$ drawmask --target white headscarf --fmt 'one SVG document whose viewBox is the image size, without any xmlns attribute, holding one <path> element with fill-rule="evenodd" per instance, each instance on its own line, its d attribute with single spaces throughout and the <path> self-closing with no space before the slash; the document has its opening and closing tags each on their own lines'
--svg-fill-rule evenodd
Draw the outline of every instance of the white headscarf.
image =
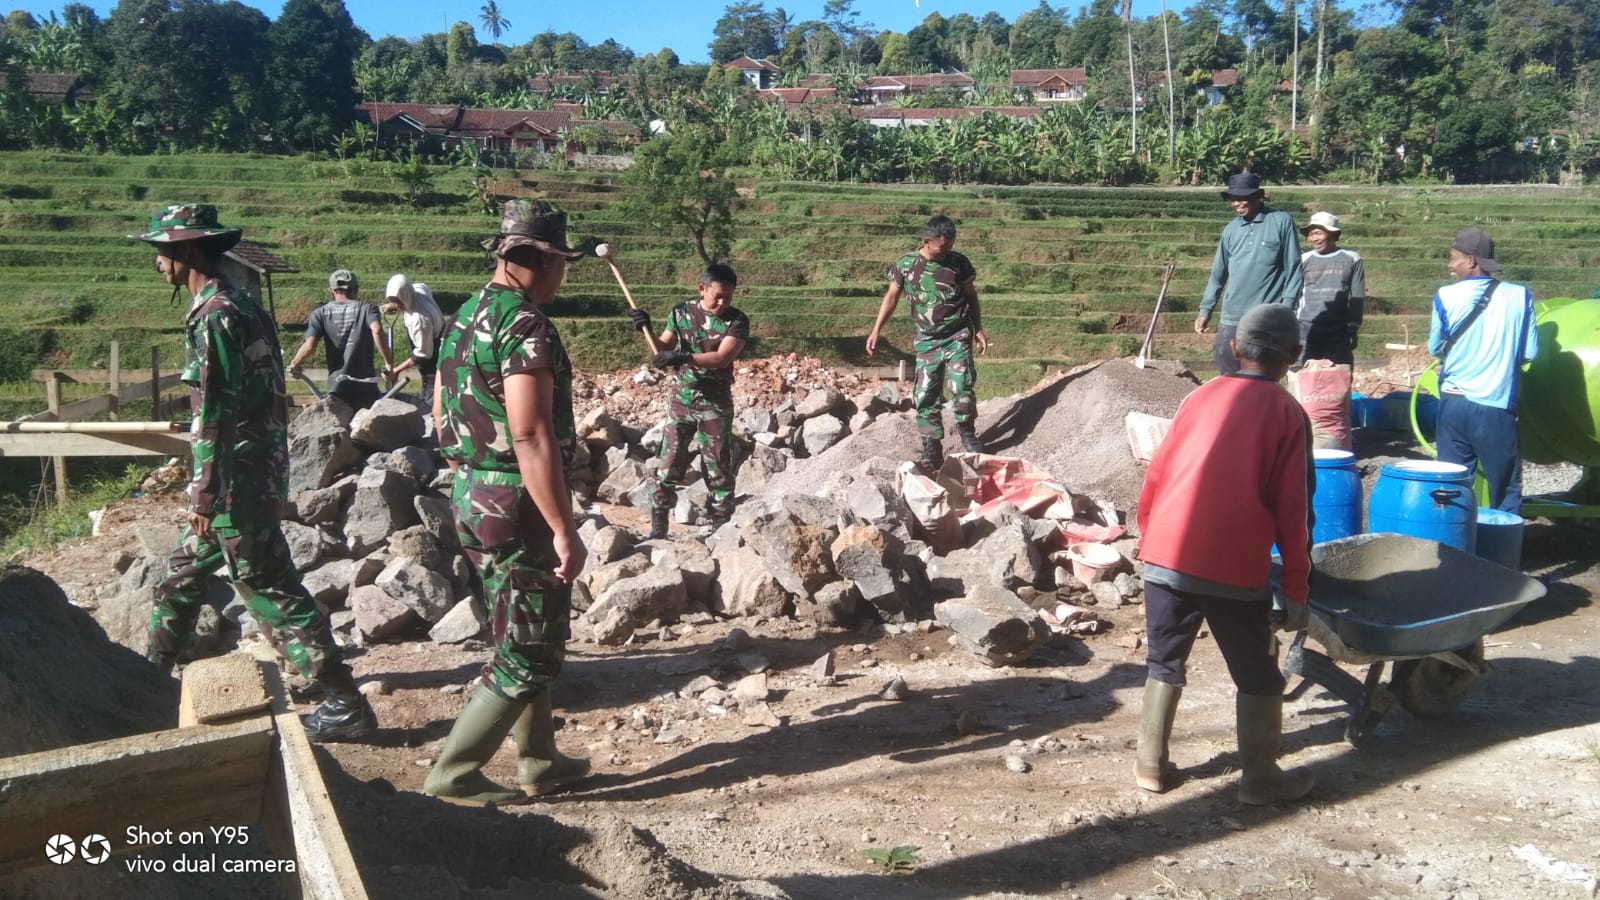
<svg viewBox="0 0 1600 900">
<path fill-rule="evenodd" d="M 412 283 L 405 274 L 396 274 L 389 279 L 386 289 L 386 298 L 395 300 L 403 310 L 408 334 L 416 351 L 424 355 L 432 355 L 436 349 L 436 342 L 444 327 L 444 318 L 427 285 L 423 283 Z"/>
</svg>

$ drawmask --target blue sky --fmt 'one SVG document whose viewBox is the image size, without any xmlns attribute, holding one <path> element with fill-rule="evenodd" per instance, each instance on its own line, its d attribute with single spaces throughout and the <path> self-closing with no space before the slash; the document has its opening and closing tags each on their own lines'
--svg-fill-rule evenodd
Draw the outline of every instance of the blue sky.
<svg viewBox="0 0 1600 900">
<path fill-rule="evenodd" d="M 528 3 L 521 0 L 504 0 L 500 6 L 513 27 L 501 39 L 506 44 L 522 43 L 541 31 L 574 32 L 593 45 L 609 37 L 639 53 L 653 53 L 665 46 L 673 48 L 684 62 L 705 62 L 715 22 L 726 6 L 725 0 L 647 2 L 643 0 L 589 0 Z M 457 2 L 440 4 L 434 0 L 345 0 L 354 21 L 376 39 L 391 34 L 413 39 L 422 33 L 444 31 L 455 21 L 476 22 L 481 3 Z M 857 0 L 855 7 L 863 19 L 879 28 L 906 32 L 934 10 L 948 17 L 965 12 L 977 17 L 994 10 L 1012 21 L 1024 12 L 1037 7 L 1039 0 L 971 0 L 967 2 L 941 2 L 937 0 Z M 823 0 L 765 0 L 768 11 L 783 6 L 792 21 L 821 17 Z M 281 0 L 242 0 L 274 19 L 282 8 Z M 1143 18 L 1158 13 L 1160 0 L 1134 0 L 1134 14 Z M 105 17 L 115 4 L 113 0 L 90 0 L 90 4 Z M 24 7 L 41 16 L 62 6 L 31 3 Z M 1075 2 L 1051 4 L 1068 10 L 1069 19 L 1083 4 Z M 1188 5 L 1191 0 L 1174 0 L 1168 5 L 1176 10 Z"/>
</svg>

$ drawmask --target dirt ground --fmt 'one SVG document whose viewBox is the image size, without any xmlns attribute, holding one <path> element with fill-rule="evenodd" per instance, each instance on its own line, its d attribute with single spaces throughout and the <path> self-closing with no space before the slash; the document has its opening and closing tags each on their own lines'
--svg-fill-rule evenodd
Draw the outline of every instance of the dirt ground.
<svg viewBox="0 0 1600 900">
<path fill-rule="evenodd" d="M 569 794 L 508 812 L 460 810 L 415 794 L 486 652 L 417 643 L 373 647 L 352 659 L 384 726 L 373 744 L 333 746 L 319 755 L 371 895 L 460 896 L 907 898 L 1017 897 L 1534 898 L 1591 896 L 1588 886 L 1559 882 L 1517 855 L 1524 846 L 1592 874 L 1600 871 L 1600 641 L 1593 599 L 1600 577 L 1594 532 L 1540 522 L 1528 528 L 1525 568 L 1550 582 L 1550 592 L 1486 641 L 1494 669 L 1447 718 L 1424 722 L 1395 707 L 1360 751 L 1344 741 L 1347 707 L 1318 687 L 1286 706 L 1286 764 L 1315 766 L 1320 782 L 1308 803 L 1252 809 L 1236 803 L 1231 684 L 1211 641 L 1201 638 L 1176 725 L 1172 751 L 1186 781 L 1163 796 L 1131 786 L 1132 747 L 1143 675 L 1140 606 L 1098 610 L 1114 627 L 1084 639 L 1060 637 L 1022 668 L 990 669 L 948 643 L 948 633 L 837 632 L 790 620 L 724 622 L 688 627 L 619 649 L 574 643 L 557 695 L 565 750 L 592 756 L 597 774 Z M 113 580 L 116 552 L 136 549 L 135 528 L 178 518 L 176 498 L 146 496 L 111 509 L 101 538 L 71 542 L 18 560 L 51 574 L 80 605 Z M 751 635 L 751 652 L 767 657 L 778 728 L 746 726 L 738 715 L 676 693 L 711 669 L 710 647 L 736 627 Z M 905 845 L 918 848 L 909 874 L 890 875 L 861 851 Z M 830 649 L 837 656 L 836 684 L 819 685 L 809 670 Z M 881 690 L 897 674 L 910 686 L 909 700 L 883 701 Z M 489 772 L 513 780 L 509 747 Z"/>
</svg>

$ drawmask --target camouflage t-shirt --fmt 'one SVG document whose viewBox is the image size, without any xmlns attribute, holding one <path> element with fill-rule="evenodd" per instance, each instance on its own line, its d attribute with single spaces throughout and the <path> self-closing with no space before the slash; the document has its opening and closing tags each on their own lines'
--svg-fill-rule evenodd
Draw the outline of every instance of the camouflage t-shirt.
<svg viewBox="0 0 1600 900">
<path fill-rule="evenodd" d="M 554 375 L 553 428 L 562 452 L 564 470 L 570 462 L 576 438 L 572 401 L 572 366 L 554 325 L 542 310 L 511 289 L 491 283 L 466 303 L 446 331 L 440 345 L 438 378 L 442 389 L 442 418 L 439 437 L 442 454 L 474 469 L 515 472 L 518 468 L 511 442 L 505 404 L 504 383 L 507 377 L 548 368 Z"/>
<path fill-rule="evenodd" d="M 725 338 L 735 338 L 748 341 L 750 336 L 750 323 L 746 314 L 730 305 L 718 315 L 709 314 L 697 301 L 687 301 L 674 308 L 669 315 L 665 328 L 677 336 L 676 349 L 694 353 L 709 353 L 717 350 Z M 709 399 L 732 404 L 733 367 L 705 368 L 690 364 L 682 366 L 675 378 L 679 388 L 698 392 Z"/>
<path fill-rule="evenodd" d="M 971 326 L 969 306 L 965 286 L 975 279 L 975 268 L 963 254 L 952 251 L 947 253 L 943 261 L 927 260 L 919 251 L 906 254 L 888 268 L 887 277 L 910 298 L 912 315 L 920 337 L 949 337 Z"/>
<path fill-rule="evenodd" d="M 249 294 L 219 279 L 211 279 L 195 297 L 185 318 L 186 362 L 181 378 L 191 389 L 193 467 L 188 496 L 190 510 L 212 517 L 238 509 L 269 514 L 288 492 L 289 461 L 287 449 L 288 413 L 282 356 L 274 320 Z"/>
</svg>

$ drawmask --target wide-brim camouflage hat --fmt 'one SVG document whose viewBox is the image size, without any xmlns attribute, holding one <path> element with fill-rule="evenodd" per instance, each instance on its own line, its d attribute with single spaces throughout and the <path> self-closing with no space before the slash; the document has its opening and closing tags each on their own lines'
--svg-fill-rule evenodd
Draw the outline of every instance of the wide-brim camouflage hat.
<svg viewBox="0 0 1600 900">
<path fill-rule="evenodd" d="M 574 260 L 589 254 L 591 250 L 571 247 L 567 242 L 567 220 L 565 211 L 546 200 L 519 199 L 507 201 L 504 205 L 500 233 L 483 242 L 483 246 L 503 258 L 510 252 L 520 247 L 529 246 Z"/>
<path fill-rule="evenodd" d="M 141 234 L 127 235 L 130 240 L 138 240 L 157 245 L 187 242 L 198 242 L 207 250 L 218 253 L 232 249 L 242 239 L 242 229 L 223 226 L 219 223 L 217 207 L 207 204 L 175 204 L 167 206 L 150 217 L 150 231 Z"/>
</svg>

